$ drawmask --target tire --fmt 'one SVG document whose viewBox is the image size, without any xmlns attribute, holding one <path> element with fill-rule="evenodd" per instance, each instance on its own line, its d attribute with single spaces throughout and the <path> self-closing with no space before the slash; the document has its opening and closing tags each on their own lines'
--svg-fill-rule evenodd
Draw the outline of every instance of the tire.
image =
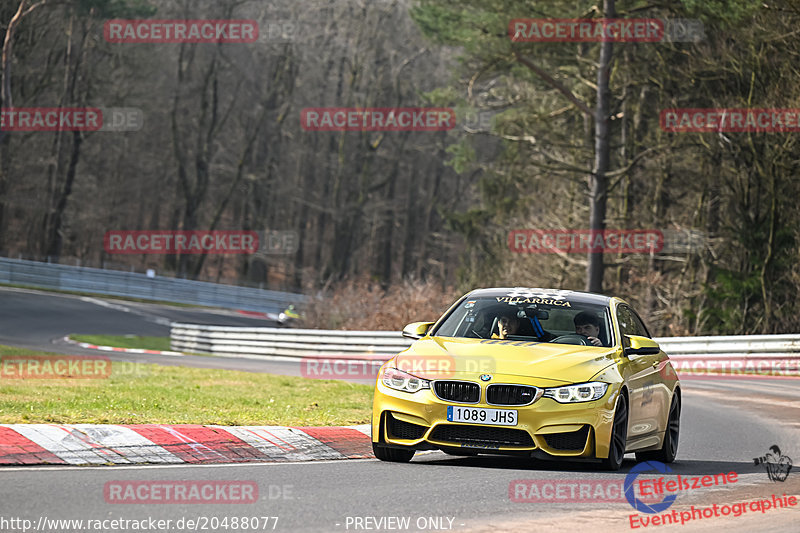
<svg viewBox="0 0 800 533">
<path fill-rule="evenodd" d="M 381 461 L 394 462 L 399 462 L 403 463 L 408 462 L 412 459 L 416 451 L 412 449 L 402 449 L 385 447 L 373 442 L 372 444 L 374 456 Z"/>
<path fill-rule="evenodd" d="M 628 400 L 626 395 L 621 391 L 619 397 L 612 424 L 612 431 L 609 446 L 609 453 L 608 457 L 601 460 L 601 466 L 603 470 L 618 471 L 621 467 L 623 462 L 627 440 L 628 410 Z"/>
<path fill-rule="evenodd" d="M 667 426 L 662 443 L 662 447 L 658 450 L 653 451 L 637 452 L 636 456 L 637 462 L 648 461 L 658 461 L 664 463 L 672 463 L 676 458 L 679 440 L 681 403 L 679 394 L 676 391 L 673 396 L 668 416 Z"/>
</svg>

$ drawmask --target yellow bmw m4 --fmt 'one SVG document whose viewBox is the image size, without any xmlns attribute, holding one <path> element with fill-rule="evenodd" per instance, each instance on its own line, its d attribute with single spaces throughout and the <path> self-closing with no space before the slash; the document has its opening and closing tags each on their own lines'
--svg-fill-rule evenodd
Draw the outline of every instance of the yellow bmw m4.
<svg viewBox="0 0 800 533">
<path fill-rule="evenodd" d="M 680 383 L 666 354 L 660 349 L 635 311 L 623 299 L 581 292 L 534 288 L 494 288 L 474 290 L 461 298 L 435 323 L 420 322 L 407 325 L 402 335 L 418 340 L 381 367 L 376 380 L 372 419 L 372 438 L 375 457 L 383 461 L 405 462 L 411 460 L 416 450 L 438 449 L 453 455 L 499 454 L 548 459 L 571 459 L 598 462 L 607 470 L 620 469 L 625 453 L 635 452 L 637 460 L 674 461 L 678 446 L 681 404 Z"/>
</svg>

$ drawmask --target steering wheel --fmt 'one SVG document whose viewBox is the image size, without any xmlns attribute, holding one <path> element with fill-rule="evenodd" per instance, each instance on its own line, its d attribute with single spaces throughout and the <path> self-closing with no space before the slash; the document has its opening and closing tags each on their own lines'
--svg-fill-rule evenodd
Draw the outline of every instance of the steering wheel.
<svg viewBox="0 0 800 533">
<path fill-rule="evenodd" d="M 592 346 L 592 345 L 587 336 L 582 335 L 578 334 L 567 334 L 555 338 L 548 342 L 555 343 L 568 344 L 588 346 Z"/>
<path fill-rule="evenodd" d="M 480 333 L 474 329 L 471 329 L 471 332 L 475 334 L 477 337 L 478 338 L 484 339 L 486 338 L 482 336 L 481 333 Z"/>
</svg>

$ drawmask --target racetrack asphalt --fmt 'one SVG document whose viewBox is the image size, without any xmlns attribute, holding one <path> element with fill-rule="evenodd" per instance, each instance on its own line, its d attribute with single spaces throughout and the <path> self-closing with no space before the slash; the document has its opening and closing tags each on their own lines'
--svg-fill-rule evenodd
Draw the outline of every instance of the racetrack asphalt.
<svg viewBox="0 0 800 533">
<path fill-rule="evenodd" d="M 262 464 L 171 466 L 59 467 L 3 467 L 2 516 L 24 517 L 36 523 L 40 518 L 59 519 L 155 518 L 172 520 L 253 516 L 279 516 L 276 531 L 363 531 L 368 516 L 373 531 L 507 531 L 587 528 L 592 531 L 630 531 L 629 517 L 634 511 L 627 502 L 571 501 L 517 503 L 510 498 L 509 487 L 518 479 L 569 483 L 584 480 L 623 480 L 635 461 L 630 454 L 620 473 L 597 472 L 591 465 L 487 456 L 456 458 L 436 451 L 417 455 L 409 464 L 382 463 L 376 460 L 333 461 Z M 737 483 L 723 487 L 712 487 L 679 494 L 673 509 L 684 510 L 694 506 L 723 505 L 778 494 L 800 494 L 800 477 L 793 471 L 785 482 L 770 482 L 763 466 L 755 466 L 753 458 L 764 454 L 770 446 L 777 443 L 788 457 L 800 457 L 796 424 L 800 397 L 794 384 L 776 383 L 776 396 L 785 400 L 772 411 L 756 404 L 728 401 L 727 384 L 711 383 L 709 389 L 699 382 L 685 390 L 679 457 L 666 479 L 674 479 L 674 475 L 699 476 L 737 471 Z M 259 486 L 259 499 L 251 504 L 108 503 L 102 489 L 111 481 L 145 481 L 159 484 L 195 480 L 254 482 Z M 709 518 L 682 526 L 646 528 L 675 531 L 796 531 L 800 511 L 797 507 L 734 517 Z M 407 516 L 412 526 L 406 529 L 374 527 L 376 520 Z M 765 381 L 736 383 L 745 392 L 765 388 Z"/>
<path fill-rule="evenodd" d="M 65 342 L 63 338 L 70 334 L 91 334 L 153 336 L 169 336 L 169 322 L 180 322 L 226 326 L 259 327 L 276 327 L 275 321 L 240 314 L 233 310 L 180 307 L 127 301 L 101 297 L 91 297 L 61 294 L 32 290 L 0 287 L 0 344 L 57 353 L 79 355 L 103 355 L 113 360 L 179 366 L 226 369 L 300 376 L 299 364 L 282 361 L 211 357 L 190 355 L 180 356 L 115 352 L 100 352 Z"/>
</svg>

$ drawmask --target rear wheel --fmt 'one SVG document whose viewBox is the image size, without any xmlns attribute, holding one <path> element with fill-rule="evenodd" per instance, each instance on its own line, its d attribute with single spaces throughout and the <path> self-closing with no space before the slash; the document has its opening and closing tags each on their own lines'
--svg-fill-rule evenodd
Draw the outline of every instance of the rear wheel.
<svg viewBox="0 0 800 533">
<path fill-rule="evenodd" d="M 628 403 L 626 395 L 621 390 L 616 408 L 612 425 L 612 432 L 609 447 L 609 456 L 601 460 L 602 468 L 606 470 L 616 471 L 620 469 L 624 458 L 627 440 L 628 412 Z"/>
<path fill-rule="evenodd" d="M 412 449 L 402 449 L 385 447 L 373 442 L 372 444 L 374 456 L 381 461 L 396 462 L 409 462 L 413 457 L 416 451 Z"/>
<path fill-rule="evenodd" d="M 661 449 L 653 451 L 637 452 L 636 457 L 637 461 L 658 461 L 664 463 L 672 463 L 676 457 L 679 439 L 681 402 L 679 394 L 676 392 L 673 396 L 668 417 L 667 425 Z"/>
</svg>

